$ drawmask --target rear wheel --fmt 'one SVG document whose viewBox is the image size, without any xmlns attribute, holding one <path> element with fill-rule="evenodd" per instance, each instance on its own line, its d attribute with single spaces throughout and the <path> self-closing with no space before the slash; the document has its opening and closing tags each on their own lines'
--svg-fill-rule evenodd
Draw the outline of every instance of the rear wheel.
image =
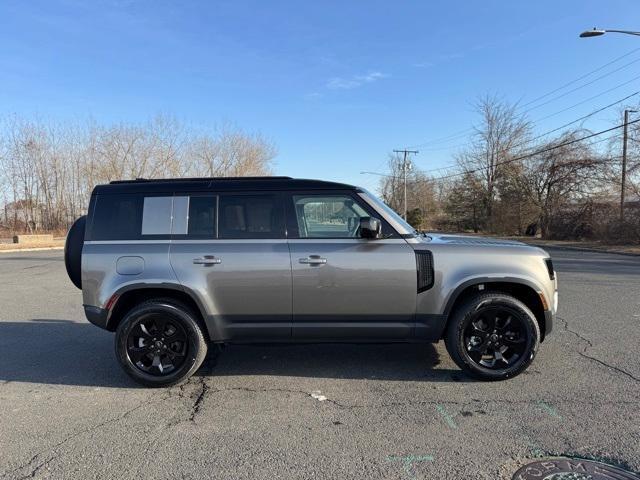
<svg viewBox="0 0 640 480">
<path fill-rule="evenodd" d="M 126 373 L 139 383 L 152 387 L 165 387 L 180 383 L 190 377 L 201 365 L 207 353 L 207 344 L 201 327 L 192 311 L 184 305 L 172 299 L 154 299 L 143 303 L 133 308 L 123 319 L 117 329 L 115 341 L 116 355 Z"/>
<path fill-rule="evenodd" d="M 484 380 L 500 380 L 513 377 L 524 371 L 532 362 L 539 346 L 540 332 L 538 323 L 533 313 L 524 303 L 506 294 L 498 293 L 486 293 L 473 297 L 456 309 L 448 325 L 445 340 L 447 350 L 458 366 L 471 376 Z"/>
</svg>

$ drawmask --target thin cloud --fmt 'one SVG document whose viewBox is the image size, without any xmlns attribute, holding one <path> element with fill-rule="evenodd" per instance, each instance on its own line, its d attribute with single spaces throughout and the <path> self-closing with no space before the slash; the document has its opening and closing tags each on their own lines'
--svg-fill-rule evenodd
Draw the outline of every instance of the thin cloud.
<svg viewBox="0 0 640 480">
<path fill-rule="evenodd" d="M 458 59 L 464 58 L 464 53 L 458 52 L 454 53 L 437 55 L 433 61 L 420 61 L 412 63 L 412 67 L 417 68 L 429 68 L 434 67 L 440 64 L 452 61 Z M 484 46 L 480 47 L 484 49 Z"/>
<path fill-rule="evenodd" d="M 326 87 L 330 89 L 350 89 L 357 88 L 366 84 L 374 82 L 390 76 L 379 71 L 375 71 L 362 75 L 357 75 L 345 78 L 343 77 L 334 77 L 327 82 Z"/>
<path fill-rule="evenodd" d="M 426 61 L 424 62 L 417 62 L 412 64 L 413 67 L 418 68 L 429 68 L 434 66 L 436 65 L 432 62 Z"/>
</svg>

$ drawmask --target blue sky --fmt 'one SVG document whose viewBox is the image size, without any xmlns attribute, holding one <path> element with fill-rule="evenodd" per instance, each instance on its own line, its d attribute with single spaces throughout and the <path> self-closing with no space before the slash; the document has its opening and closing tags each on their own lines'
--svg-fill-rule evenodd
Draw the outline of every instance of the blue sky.
<svg viewBox="0 0 640 480">
<path fill-rule="evenodd" d="M 580 40 L 577 33 L 591 27 L 640 29 L 640 4 L 636 0 L 440 1 L 325 1 L 319 2 L 249 1 L 34 1 L 3 1 L 0 5 L 0 115 L 16 114 L 66 121 L 91 117 L 104 122 L 141 122 L 161 112 L 206 129 L 227 121 L 249 131 L 262 133 L 277 145 L 276 174 L 339 180 L 375 188 L 379 178 L 359 174 L 364 170 L 383 171 L 387 155 L 393 148 L 422 145 L 414 163 L 425 170 L 452 163 L 452 155 L 465 139 L 429 145 L 426 141 L 460 132 L 474 123 L 473 103 L 480 95 L 497 94 L 510 101 L 526 103 L 640 46 L 640 37 L 616 35 Z M 529 113 L 534 121 L 640 76 L 640 61 Z M 538 132 L 554 128 L 639 89 L 640 79 L 575 108 L 536 123 Z M 615 109 L 592 118 L 585 126 L 596 129 L 616 121 Z M 640 51 L 572 86 L 574 88 L 640 57 Z"/>
</svg>

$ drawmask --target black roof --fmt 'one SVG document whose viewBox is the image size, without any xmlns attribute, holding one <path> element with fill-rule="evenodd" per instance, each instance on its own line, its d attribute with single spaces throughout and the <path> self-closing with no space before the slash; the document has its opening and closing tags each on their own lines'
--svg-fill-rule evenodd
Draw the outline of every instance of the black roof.
<svg viewBox="0 0 640 480">
<path fill-rule="evenodd" d="M 340 183 L 317 180 L 299 179 L 283 176 L 264 176 L 262 177 L 218 177 L 196 178 L 158 179 L 142 179 L 113 181 L 105 185 L 97 185 L 93 192 L 97 194 L 126 193 L 162 193 L 208 191 L 250 191 L 265 190 L 269 191 L 288 190 L 319 190 L 323 189 L 358 190 L 355 186 Z"/>
</svg>

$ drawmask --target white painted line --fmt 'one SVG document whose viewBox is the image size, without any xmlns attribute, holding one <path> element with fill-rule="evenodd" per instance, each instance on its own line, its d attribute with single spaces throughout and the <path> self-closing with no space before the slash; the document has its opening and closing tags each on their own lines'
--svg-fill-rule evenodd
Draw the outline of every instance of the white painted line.
<svg viewBox="0 0 640 480">
<path fill-rule="evenodd" d="M 318 390 L 316 391 L 311 392 L 310 396 L 315 399 L 321 402 L 327 400 L 327 397 L 323 395 L 321 395 L 321 391 Z"/>
</svg>

